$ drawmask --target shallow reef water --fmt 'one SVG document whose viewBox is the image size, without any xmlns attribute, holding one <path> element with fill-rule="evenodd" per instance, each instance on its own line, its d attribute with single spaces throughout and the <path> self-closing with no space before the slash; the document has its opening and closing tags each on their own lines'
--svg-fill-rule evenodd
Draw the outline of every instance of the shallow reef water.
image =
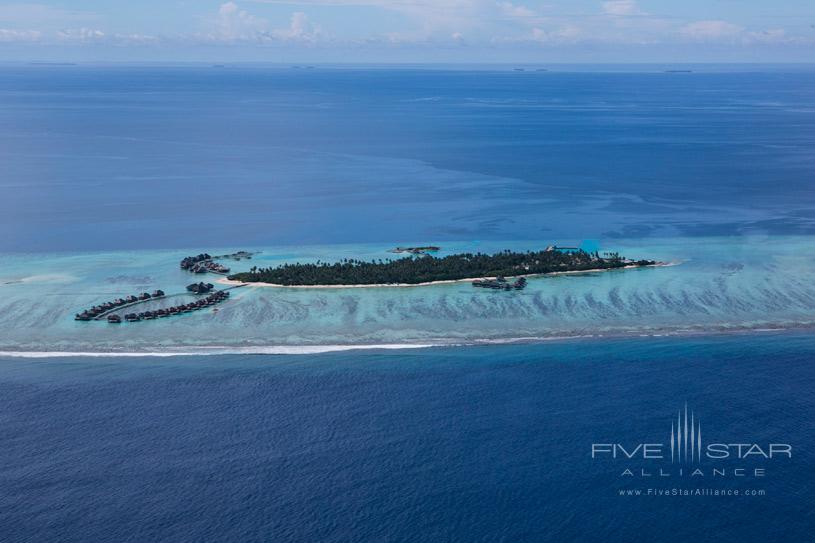
<svg viewBox="0 0 815 543">
<path fill-rule="evenodd" d="M 229 302 L 196 313 L 152 321 L 111 325 L 105 322 L 75 322 L 72 316 L 82 309 L 118 297 L 161 288 L 169 294 L 183 293 L 185 285 L 202 278 L 179 269 L 178 260 L 195 251 L 150 251 L 3 255 L 0 282 L 0 350 L 7 352 L 271 352 L 345 346 L 408 346 L 540 340 L 579 336 L 652 335 L 809 327 L 815 313 L 815 256 L 807 237 L 765 236 L 621 240 L 601 250 L 618 250 L 628 257 L 657 259 L 671 266 L 531 278 L 525 291 L 488 292 L 463 283 L 415 287 L 296 289 L 249 286 L 233 290 Z M 234 271 L 295 261 L 394 257 L 387 244 L 248 248 L 258 253 L 251 260 L 225 261 Z M 537 249 L 548 242 L 438 242 L 442 255 L 456 252 Z M 244 248 L 201 248 L 216 255 Z M 219 276 L 207 275 L 205 280 L 215 282 Z"/>
</svg>

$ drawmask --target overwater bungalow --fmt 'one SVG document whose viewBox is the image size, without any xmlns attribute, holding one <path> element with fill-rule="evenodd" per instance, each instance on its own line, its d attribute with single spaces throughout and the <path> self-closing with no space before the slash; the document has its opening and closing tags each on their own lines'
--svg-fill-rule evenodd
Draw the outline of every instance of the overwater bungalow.
<svg viewBox="0 0 815 543">
<path fill-rule="evenodd" d="M 192 270 L 197 264 L 208 261 L 212 258 L 210 254 L 204 253 L 198 254 L 200 255 L 186 257 L 180 261 L 180 267 L 183 269 Z"/>
<path fill-rule="evenodd" d="M 515 282 L 511 283 L 504 277 L 499 277 L 493 280 L 487 279 L 482 279 L 476 280 L 471 283 L 474 287 L 487 288 L 495 290 L 522 290 L 526 285 L 526 279 L 521 277 L 516 280 Z"/>
<path fill-rule="evenodd" d="M 200 294 L 207 294 L 207 296 L 185 304 L 148 311 L 127 313 L 123 317 L 117 314 L 106 315 L 108 322 L 118 324 L 124 321 L 133 322 L 163 318 L 184 313 L 188 313 L 209 307 L 228 299 L 230 293 L 226 291 L 210 291 L 214 288 L 214 284 L 201 282 L 190 285 L 187 290 Z M 75 314 L 75 321 L 88 321 L 101 318 L 107 313 L 120 306 L 165 296 L 164 290 L 156 290 L 153 294 L 145 293 L 121 298 L 87 309 Z"/>
<path fill-rule="evenodd" d="M 240 252 L 228 255 L 212 256 L 207 253 L 202 253 L 196 256 L 185 257 L 180 263 L 181 268 L 190 272 L 198 274 L 202 274 L 210 272 L 224 275 L 230 273 L 230 268 L 214 261 L 216 259 L 231 258 L 237 260 L 244 258 L 251 258 L 251 253 L 240 251 Z"/>
<path fill-rule="evenodd" d="M 213 289 L 215 285 L 208 283 L 198 282 L 200 283 L 194 283 L 187 286 L 186 289 L 188 291 L 197 294 L 203 294 L 207 293 Z"/>
</svg>

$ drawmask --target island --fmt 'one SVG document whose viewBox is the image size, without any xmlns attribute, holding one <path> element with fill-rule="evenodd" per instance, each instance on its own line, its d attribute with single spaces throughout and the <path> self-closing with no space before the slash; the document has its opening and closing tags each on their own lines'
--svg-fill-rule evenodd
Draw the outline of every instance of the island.
<svg viewBox="0 0 815 543">
<path fill-rule="evenodd" d="M 229 275 L 227 279 L 232 282 L 265 284 L 279 286 L 366 286 L 421 285 L 457 281 L 471 281 L 486 278 L 523 277 L 546 274 L 598 271 L 659 265 L 654 260 L 628 260 L 617 253 L 606 253 L 601 257 L 598 252 L 591 253 L 579 249 L 565 251 L 551 246 L 541 251 L 515 252 L 507 250 L 495 254 L 469 253 L 455 254 L 439 258 L 428 255 L 413 255 L 403 258 L 367 261 L 346 258 L 336 262 L 296 263 L 264 268 L 253 267 L 250 271 Z"/>
<path fill-rule="evenodd" d="M 243 251 L 238 252 L 229 254 L 213 256 L 207 253 L 201 253 L 197 255 L 183 258 L 180 262 L 180 268 L 196 274 L 212 273 L 222 275 L 227 275 L 231 269 L 214 261 L 228 259 L 239 261 L 242 259 L 251 259 L 254 253 Z"/>
<path fill-rule="evenodd" d="M 424 254 L 437 252 L 441 250 L 441 248 L 437 246 L 422 246 L 418 247 L 397 247 L 390 252 L 397 253 L 409 253 L 418 255 L 419 254 Z"/>
</svg>

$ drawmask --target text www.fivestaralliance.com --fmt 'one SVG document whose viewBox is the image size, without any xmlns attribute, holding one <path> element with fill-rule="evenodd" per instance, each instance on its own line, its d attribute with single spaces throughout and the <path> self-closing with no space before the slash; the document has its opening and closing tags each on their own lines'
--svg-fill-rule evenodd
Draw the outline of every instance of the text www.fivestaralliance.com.
<svg viewBox="0 0 815 543">
<path fill-rule="evenodd" d="M 646 489 L 622 489 L 618 490 L 618 495 L 626 497 L 692 497 L 696 496 L 703 497 L 709 496 L 728 497 L 742 497 L 765 496 L 767 492 L 763 489 L 726 489 L 704 488 L 677 488 L 659 489 L 650 488 Z"/>
</svg>

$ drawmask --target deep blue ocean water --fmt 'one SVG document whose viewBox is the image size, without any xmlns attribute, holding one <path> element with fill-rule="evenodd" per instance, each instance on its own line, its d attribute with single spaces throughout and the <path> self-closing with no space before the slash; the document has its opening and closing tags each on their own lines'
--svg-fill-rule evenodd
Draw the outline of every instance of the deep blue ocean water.
<svg viewBox="0 0 815 543">
<path fill-rule="evenodd" d="M 705 69 L 695 74 L 663 73 L 660 67 L 637 67 L 615 72 L 515 72 L 509 67 L 480 70 L 322 68 L 297 70 L 281 67 L 0 66 L 0 251 L 59 251 L 289 245 L 430 240 L 551 239 L 562 244 L 588 239 L 659 235 L 808 234 L 814 231 L 815 70 L 806 67 Z"/>
<path fill-rule="evenodd" d="M 0 359 L 0 537 L 4 541 L 497 541 L 683 541 L 696 540 L 800 542 L 810 540 L 815 521 L 810 499 L 815 487 L 813 476 L 815 345 L 811 334 L 769 334 L 711 338 L 607 340 L 395 352 L 334 353 L 316 356 L 202 356 L 170 358 Z M 701 422 L 706 442 L 791 443 L 793 458 L 716 463 L 720 467 L 766 468 L 765 477 L 644 482 L 619 477 L 625 466 L 636 470 L 644 463 L 591 460 L 591 442 L 666 442 L 673 417 L 687 403 Z M 618 495 L 618 490 L 649 487 L 765 490 L 765 496 L 630 497 Z M 715 462 L 704 459 L 698 466 L 708 471 Z"/>
</svg>

